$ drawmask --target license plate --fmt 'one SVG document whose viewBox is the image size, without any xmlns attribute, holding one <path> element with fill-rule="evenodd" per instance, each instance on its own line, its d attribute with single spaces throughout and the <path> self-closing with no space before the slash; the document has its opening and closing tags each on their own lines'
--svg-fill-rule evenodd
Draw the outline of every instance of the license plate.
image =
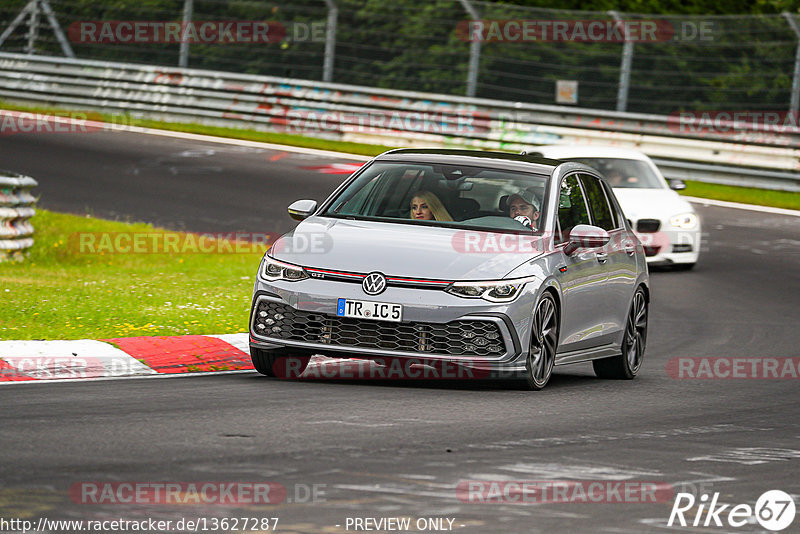
<svg viewBox="0 0 800 534">
<path fill-rule="evenodd" d="M 400 322 L 402 319 L 402 305 L 398 304 L 355 300 L 340 298 L 337 303 L 337 315 L 344 317 Z"/>
</svg>

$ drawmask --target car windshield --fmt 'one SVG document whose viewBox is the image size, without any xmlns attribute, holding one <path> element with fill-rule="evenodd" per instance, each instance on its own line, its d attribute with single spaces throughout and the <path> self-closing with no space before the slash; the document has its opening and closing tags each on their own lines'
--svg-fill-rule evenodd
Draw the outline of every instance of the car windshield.
<svg viewBox="0 0 800 534">
<path fill-rule="evenodd" d="M 498 232 L 521 233 L 540 233 L 545 214 L 542 208 L 548 177 L 544 175 L 461 165 L 388 162 L 376 162 L 369 166 L 332 201 L 321 215 L 331 217 L 386 221 L 402 223 L 478 229 Z"/>
<path fill-rule="evenodd" d="M 615 158 L 569 158 L 568 160 L 585 164 L 599 171 L 613 188 L 663 188 L 664 186 L 652 169 L 646 162 L 638 160 Z"/>
</svg>

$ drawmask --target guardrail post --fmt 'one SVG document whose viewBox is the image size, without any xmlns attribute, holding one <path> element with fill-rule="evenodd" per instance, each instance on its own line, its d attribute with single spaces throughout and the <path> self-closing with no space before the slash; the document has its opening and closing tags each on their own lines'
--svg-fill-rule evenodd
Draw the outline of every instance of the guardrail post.
<svg viewBox="0 0 800 534">
<path fill-rule="evenodd" d="M 34 206 L 36 199 L 30 194 L 29 190 L 39 184 L 33 178 L 15 173 L 0 170 L 0 262 L 12 259 L 19 261 L 24 259 L 27 251 L 34 243 L 33 237 L 34 230 L 29 220 L 35 213 Z"/>
<path fill-rule="evenodd" d="M 623 112 L 627 110 L 627 104 L 630 80 L 632 58 L 633 54 L 633 41 L 629 39 L 629 34 L 628 29 L 618 12 L 612 10 L 607 13 L 614 19 L 617 24 L 621 24 L 623 28 L 623 32 L 625 40 L 623 48 L 620 72 L 620 76 L 617 100 L 617 104 L 616 111 Z"/>
<path fill-rule="evenodd" d="M 39 18 L 39 8 L 44 13 L 65 55 L 70 58 L 75 58 L 74 53 L 60 26 L 50 5 L 48 0 L 30 0 L 0 36 L 0 47 L 5 41 L 22 22 L 27 14 L 29 17 L 29 23 L 28 40 L 26 48 L 26 53 L 33 54 L 35 46 L 35 41 L 38 36 Z"/>
<path fill-rule="evenodd" d="M 188 33 L 186 29 L 191 22 L 193 14 L 193 0 L 184 0 L 182 21 L 183 23 L 182 27 L 180 48 L 179 55 L 179 66 L 184 68 L 188 66 L 189 45 L 188 38 Z"/>
<path fill-rule="evenodd" d="M 31 3 L 31 8 L 29 11 L 29 17 L 27 39 L 27 43 L 25 49 L 25 53 L 32 54 L 35 52 L 35 44 L 39 31 L 39 2 L 36 1 Z"/>
<path fill-rule="evenodd" d="M 796 117 L 800 105 L 800 29 L 794 16 L 794 15 L 788 12 L 783 12 L 782 15 L 788 22 L 798 40 L 798 43 L 796 49 L 794 69 L 790 101 L 790 112 Z"/>
<path fill-rule="evenodd" d="M 323 77 L 323 82 L 332 82 L 333 78 L 334 63 L 335 55 L 336 37 L 338 14 L 338 8 L 334 0 L 325 0 L 328 8 L 325 50 L 324 54 Z"/>
<path fill-rule="evenodd" d="M 65 55 L 70 58 L 75 58 L 75 55 L 57 20 L 48 0 L 39 0 L 42 10 L 45 14 L 52 29 Z"/>
<path fill-rule="evenodd" d="M 468 71 L 466 96 L 475 98 L 476 92 L 481 50 L 481 39 L 476 39 L 470 41 L 470 54 Z M 459 0 L 473 21 L 479 21 L 480 17 L 477 11 L 468 0 Z"/>
</svg>

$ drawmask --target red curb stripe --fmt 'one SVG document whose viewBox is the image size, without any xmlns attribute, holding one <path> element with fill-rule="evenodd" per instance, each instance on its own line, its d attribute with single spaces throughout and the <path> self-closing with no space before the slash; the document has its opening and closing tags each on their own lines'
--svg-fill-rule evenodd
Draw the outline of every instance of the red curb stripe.
<svg viewBox="0 0 800 534">
<path fill-rule="evenodd" d="M 245 370 L 254 369 L 249 355 L 220 339 L 199 335 L 181 336 L 117 338 L 100 340 L 112 343 L 131 356 L 159 373 L 172 373 L 205 372 L 231 370 Z"/>
<path fill-rule="evenodd" d="M 23 374 L 17 371 L 16 368 L 11 365 L 3 360 L 0 360 L 0 381 L 26 381 L 37 380 L 37 379 Z"/>
</svg>

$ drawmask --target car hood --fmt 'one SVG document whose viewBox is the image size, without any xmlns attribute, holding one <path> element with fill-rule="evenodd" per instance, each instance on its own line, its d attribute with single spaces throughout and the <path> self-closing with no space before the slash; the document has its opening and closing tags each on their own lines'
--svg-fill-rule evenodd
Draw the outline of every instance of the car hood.
<svg viewBox="0 0 800 534">
<path fill-rule="evenodd" d="M 674 191 L 670 189 L 647 189 L 625 188 L 614 188 L 614 192 L 627 218 L 633 220 L 648 218 L 658 219 L 662 221 L 667 221 L 674 215 L 690 212 L 694 213 L 692 206 L 684 199 Z"/>
<path fill-rule="evenodd" d="M 311 217 L 302 222 L 293 230 L 276 241 L 271 250 L 271 255 L 276 259 L 307 267 L 362 273 L 378 271 L 391 276 L 446 280 L 474 280 L 502 278 L 517 267 L 541 253 L 541 237 L 512 234 L 502 234 L 407 224 Z"/>
</svg>

